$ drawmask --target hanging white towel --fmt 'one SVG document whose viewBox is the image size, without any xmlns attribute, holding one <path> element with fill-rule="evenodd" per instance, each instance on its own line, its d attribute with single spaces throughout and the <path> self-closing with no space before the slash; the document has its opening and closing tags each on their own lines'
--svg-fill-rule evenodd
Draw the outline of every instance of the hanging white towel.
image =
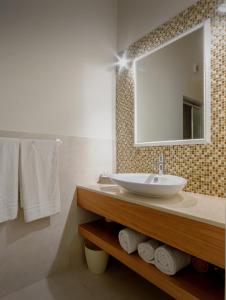
<svg viewBox="0 0 226 300">
<path fill-rule="evenodd" d="M 20 167 L 20 174 L 21 178 L 20 182 L 21 202 L 24 212 L 25 222 L 28 222 L 53 215 L 59 212 L 61 207 L 60 202 L 59 175 L 59 169 L 58 146 L 56 141 L 35 140 L 21 140 Z"/>
<path fill-rule="evenodd" d="M 155 254 L 155 266 L 162 272 L 168 275 L 174 275 L 180 270 L 189 265 L 191 261 L 191 256 L 181 251 L 171 247 L 167 245 L 163 245 L 156 249 Z"/>
<path fill-rule="evenodd" d="M 18 209 L 18 174 L 19 152 L 19 140 L 15 139 L 0 138 L 0 222 L 2 222 L 15 219 L 17 217 Z"/>
<path fill-rule="evenodd" d="M 122 248 L 129 254 L 130 254 L 137 250 L 138 244 L 148 239 L 147 237 L 131 229 L 127 228 L 125 228 L 119 232 L 118 239 L 119 237 L 119 242 Z"/>
<path fill-rule="evenodd" d="M 148 241 L 140 243 L 138 246 L 138 253 L 141 258 L 146 262 L 151 264 L 154 263 L 154 255 L 155 251 L 159 246 L 159 242 L 157 240 L 153 239 L 149 239 Z"/>
</svg>

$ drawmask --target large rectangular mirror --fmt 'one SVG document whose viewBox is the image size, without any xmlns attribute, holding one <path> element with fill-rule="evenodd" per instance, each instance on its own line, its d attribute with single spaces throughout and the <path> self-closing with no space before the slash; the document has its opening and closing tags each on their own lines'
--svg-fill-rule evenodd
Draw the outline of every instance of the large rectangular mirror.
<svg viewBox="0 0 226 300">
<path fill-rule="evenodd" d="M 134 63 L 135 85 L 135 146 L 141 146 L 183 144 L 197 144 L 210 142 L 210 35 L 210 22 L 208 20 L 203 23 L 173 39 L 139 58 L 135 59 Z"/>
</svg>

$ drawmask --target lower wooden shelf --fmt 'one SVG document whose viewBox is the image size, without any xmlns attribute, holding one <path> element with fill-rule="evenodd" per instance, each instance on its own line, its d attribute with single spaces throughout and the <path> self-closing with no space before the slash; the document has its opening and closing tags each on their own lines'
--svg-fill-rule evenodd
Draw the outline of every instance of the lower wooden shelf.
<svg viewBox="0 0 226 300">
<path fill-rule="evenodd" d="M 118 240 L 118 234 L 119 226 L 114 223 L 107 223 L 102 220 L 79 225 L 79 232 L 83 237 L 92 242 L 127 266 L 150 282 L 157 286 L 176 299 L 181 300 L 193 300 L 197 299 L 210 300 L 224 300 L 224 286 L 213 277 L 208 274 L 201 274 L 196 272 L 190 268 L 187 268 L 179 272 L 174 276 L 168 276 L 159 271 L 155 266 L 147 264 L 139 257 L 137 253 L 129 255 L 120 247 Z"/>
</svg>

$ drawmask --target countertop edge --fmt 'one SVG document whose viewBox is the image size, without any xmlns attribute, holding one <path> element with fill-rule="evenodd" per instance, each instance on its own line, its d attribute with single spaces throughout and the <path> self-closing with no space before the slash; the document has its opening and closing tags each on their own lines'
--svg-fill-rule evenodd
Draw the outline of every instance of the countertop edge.
<svg viewBox="0 0 226 300">
<path fill-rule="evenodd" d="M 124 201 L 129 202 L 127 203 L 132 203 L 149 208 L 175 215 L 196 221 L 214 226 L 220 228 L 225 229 L 225 223 L 220 222 L 207 219 L 208 218 L 199 217 L 191 214 L 187 214 L 182 212 L 176 211 L 172 209 L 157 206 L 149 204 L 150 205 L 145 205 L 145 203 L 139 203 L 139 201 L 133 200 L 129 201 L 129 199 L 125 199 L 123 196 L 119 195 L 115 195 L 105 191 L 101 191 L 97 189 L 94 188 L 94 184 L 93 186 L 85 185 L 77 185 L 75 189 L 79 188 L 96 193 L 107 196 Z M 224 201 L 225 201 L 223 197 L 222 199 Z M 182 193 L 186 193 L 188 192 L 184 192 Z M 204 196 L 206 195 L 201 195 Z"/>
</svg>

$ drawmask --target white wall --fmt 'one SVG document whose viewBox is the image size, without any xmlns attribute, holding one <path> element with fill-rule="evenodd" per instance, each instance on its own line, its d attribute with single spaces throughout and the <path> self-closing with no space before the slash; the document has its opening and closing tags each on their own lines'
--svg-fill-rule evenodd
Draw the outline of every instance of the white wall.
<svg viewBox="0 0 226 300">
<path fill-rule="evenodd" d="M 0 128 L 4 130 L 12 130 L 64 135 L 108 138 L 112 136 L 112 108 L 114 79 L 111 64 L 115 48 L 116 33 L 115 14 L 115 0 L 46 0 L 2 0 L 0 4 L 0 38 L 1 42 L 0 53 Z"/>
<path fill-rule="evenodd" d="M 128 48 L 130 44 L 131 44 L 141 38 L 155 28 L 177 14 L 182 11 L 186 8 L 198 1 L 196 0 L 119 0 L 118 3 L 118 51 L 122 51 Z"/>
<path fill-rule="evenodd" d="M 112 172 L 113 162 L 113 150 L 112 143 L 114 100 L 114 72 L 112 66 L 113 54 L 116 50 L 116 0 L 1 0 L 0 8 L 0 136 L 36 138 L 60 138 L 64 141 L 60 149 L 60 181 L 62 209 L 61 213 L 49 218 L 25 224 L 21 210 L 17 220 L 0 224 L 0 297 L 40 279 L 57 270 L 82 263 L 82 251 L 79 237 L 76 232 L 76 225 L 82 220 L 89 220 L 91 215 L 76 208 L 76 197 L 73 201 L 76 185 L 86 183 L 91 184 L 97 181 L 99 174 L 105 171 Z"/>
</svg>

